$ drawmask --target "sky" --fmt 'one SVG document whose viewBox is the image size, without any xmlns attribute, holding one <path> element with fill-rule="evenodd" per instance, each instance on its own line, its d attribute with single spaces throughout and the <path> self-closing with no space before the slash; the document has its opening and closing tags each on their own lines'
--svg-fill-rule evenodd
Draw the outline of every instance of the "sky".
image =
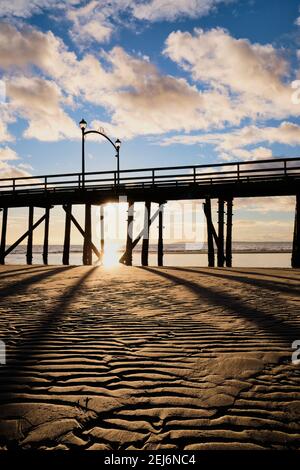
<svg viewBox="0 0 300 470">
<path fill-rule="evenodd" d="M 51 0 L 0 0 L 0 176 L 4 177 L 71 172 L 79 172 L 81 163 L 80 131 L 78 123 L 83 116 L 91 129 L 103 128 L 112 139 L 121 138 L 121 168 L 205 164 L 299 156 L 300 134 L 300 2 L 295 0 L 113 0 L 109 1 Z M 292 241 L 294 210 L 294 198 L 265 198 L 252 200 L 236 200 L 234 234 L 236 240 Z M 115 170 L 116 161 L 110 145 L 98 137 L 89 139 L 86 145 L 87 171 Z M 9 240 L 13 241 L 26 225 L 24 210 L 11 210 Z M 55 242 L 60 243 L 59 228 L 63 229 L 63 212 L 55 209 L 53 217 L 56 222 Z M 35 240 L 39 243 L 41 235 L 37 233 Z"/>
</svg>

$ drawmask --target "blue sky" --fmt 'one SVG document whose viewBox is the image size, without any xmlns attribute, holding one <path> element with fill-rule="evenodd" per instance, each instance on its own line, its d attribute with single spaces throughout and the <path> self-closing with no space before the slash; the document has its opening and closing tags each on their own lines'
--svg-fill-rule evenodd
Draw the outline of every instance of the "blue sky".
<svg viewBox="0 0 300 470">
<path fill-rule="evenodd" d="M 28 2 L 24 0 L 2 0 L 0 31 L 0 74 L 7 93 L 0 107 L 0 175 L 7 176 L 80 171 L 80 133 L 78 122 L 83 116 L 91 127 L 103 127 L 110 137 L 122 139 L 121 167 L 126 168 L 253 160 L 283 156 L 298 156 L 300 141 L 300 100 L 296 94 L 300 84 L 300 40 L 299 35 L 300 19 L 299 0 L 155 0 L 69 1 L 47 0 Z M 268 235 L 262 226 L 265 219 L 278 223 L 278 239 L 291 239 L 294 198 L 283 198 L 279 201 L 269 198 L 264 200 L 243 202 L 237 209 L 237 217 L 243 227 L 240 238 L 245 239 L 253 220 L 261 220 L 261 239 Z M 105 141 L 91 139 L 87 144 L 87 170 L 92 171 L 113 169 L 116 163 L 112 149 Z"/>
</svg>

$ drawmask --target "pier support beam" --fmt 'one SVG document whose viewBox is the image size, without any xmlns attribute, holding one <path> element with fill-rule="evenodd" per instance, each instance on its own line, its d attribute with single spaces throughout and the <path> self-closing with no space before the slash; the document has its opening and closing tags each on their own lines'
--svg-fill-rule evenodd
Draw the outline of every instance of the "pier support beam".
<svg viewBox="0 0 300 470">
<path fill-rule="evenodd" d="M 144 232 L 142 246 L 141 262 L 142 266 L 148 266 L 149 250 L 149 236 L 150 232 L 151 206 L 151 202 L 146 200 L 145 204 L 144 225 Z"/>
<path fill-rule="evenodd" d="M 33 253 L 32 254 L 33 242 L 33 224 L 34 212 L 34 208 L 33 206 L 29 206 L 29 210 L 28 229 L 28 234 L 27 247 L 26 260 L 28 265 L 32 265 Z"/>
<path fill-rule="evenodd" d="M 158 234 L 158 254 L 157 252 L 158 260 L 158 266 L 163 266 L 163 216 L 164 204 L 160 204 L 159 207 L 159 215 Z"/>
<path fill-rule="evenodd" d="M 104 235 L 104 207 L 102 204 L 100 207 L 100 249 L 101 257 L 103 257 L 104 253 L 104 246 L 105 242 Z"/>
<path fill-rule="evenodd" d="M 64 237 L 63 258 L 63 265 L 69 265 L 70 249 L 71 226 L 71 217 L 72 205 L 68 204 L 64 206 L 65 212 L 65 232 Z"/>
<path fill-rule="evenodd" d="M 292 263 L 291 263 L 293 268 L 300 268 L 300 194 L 299 192 L 296 196 L 295 220 L 294 231 L 292 258 Z"/>
<path fill-rule="evenodd" d="M 232 198 L 227 200 L 227 212 L 226 243 L 226 267 L 232 267 L 232 218 L 233 212 L 232 214 L 233 204 L 233 200 Z"/>
<path fill-rule="evenodd" d="M 1 238 L 0 251 L 0 264 L 3 265 L 5 264 L 5 253 L 6 243 L 7 223 L 8 209 L 6 206 L 4 209 L 3 207 L 2 224 Z"/>
<path fill-rule="evenodd" d="M 85 206 L 85 230 L 84 234 L 83 255 L 83 264 L 86 265 L 92 265 L 92 249 L 91 242 L 92 244 L 91 238 L 92 234 L 91 229 L 91 205 L 92 204 L 88 203 Z"/>
<path fill-rule="evenodd" d="M 218 267 L 223 267 L 225 259 L 224 254 L 224 200 L 220 198 L 219 200 L 218 198 L 218 251 L 217 255 Z"/>
<path fill-rule="evenodd" d="M 143 237 L 144 233 L 144 227 L 139 234 L 132 243 L 132 250 L 133 250 Z M 154 221 L 159 215 L 160 210 L 159 208 L 151 218 L 150 221 L 150 226 Z M 126 264 L 126 251 L 125 251 L 118 261 L 121 263 Z"/>
<path fill-rule="evenodd" d="M 133 232 L 134 210 L 134 201 L 130 200 L 129 199 L 128 205 L 128 209 L 127 228 L 127 232 L 126 249 L 124 259 L 124 264 L 129 265 L 127 266 L 132 266 L 132 262 L 133 240 Z"/>
<path fill-rule="evenodd" d="M 23 242 L 22 241 L 29 237 L 30 233 L 32 235 L 33 230 L 39 226 L 45 219 L 46 215 L 44 214 L 41 218 L 30 227 L 29 228 L 19 239 L 8 248 L 6 250 L 4 254 L 4 258 L 10 253 L 19 245 Z"/>
<path fill-rule="evenodd" d="M 213 239 L 213 226 L 212 219 L 211 202 L 210 198 L 206 198 L 204 205 L 203 205 L 207 223 L 207 238 L 208 260 L 208 266 L 210 267 L 214 267 L 215 265 L 214 242 Z"/>
<path fill-rule="evenodd" d="M 80 233 L 83 237 L 84 239 L 85 233 L 83 229 L 73 215 L 72 213 L 70 216 L 71 220 L 76 228 L 77 228 Z M 92 241 L 91 242 L 91 248 L 92 250 L 99 259 L 101 256 L 100 252 L 99 251 L 95 245 L 94 245 Z M 66 210 L 65 206 L 63 206 L 64 210 Z"/>
<path fill-rule="evenodd" d="M 46 265 L 48 265 L 48 257 L 49 237 L 49 227 L 50 211 L 50 207 L 46 207 L 45 212 L 45 218 L 44 235 L 43 254 L 43 263 Z"/>
</svg>

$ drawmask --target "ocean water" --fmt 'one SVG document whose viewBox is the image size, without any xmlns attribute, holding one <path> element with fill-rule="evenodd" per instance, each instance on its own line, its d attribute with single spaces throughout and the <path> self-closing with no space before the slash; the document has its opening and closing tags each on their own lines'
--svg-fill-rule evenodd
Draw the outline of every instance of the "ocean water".
<svg viewBox="0 0 300 470">
<path fill-rule="evenodd" d="M 290 267 L 291 263 L 291 253 L 292 245 L 288 242 L 235 242 L 233 245 L 233 266 L 238 267 Z M 206 246 L 186 245 L 182 243 L 173 244 L 165 246 L 164 263 L 165 266 L 196 266 L 203 267 L 207 266 L 207 259 Z M 22 245 L 13 250 L 15 251 L 6 257 L 6 264 L 26 264 L 26 246 Z M 62 264 L 62 255 L 63 247 L 59 245 L 51 245 L 49 248 L 49 265 L 58 265 Z M 70 252 L 70 265 L 82 265 L 82 245 L 72 245 Z M 42 245 L 35 245 L 33 248 L 33 264 L 42 264 Z M 108 265 L 114 265 L 118 264 L 118 260 L 123 251 L 111 253 L 107 250 L 106 260 Z M 150 244 L 149 261 L 149 265 L 156 266 L 157 262 L 156 247 Z M 133 256 L 133 265 L 141 265 L 140 258 L 141 258 L 140 247 L 136 247 Z M 97 261 L 95 256 L 94 261 Z"/>
</svg>

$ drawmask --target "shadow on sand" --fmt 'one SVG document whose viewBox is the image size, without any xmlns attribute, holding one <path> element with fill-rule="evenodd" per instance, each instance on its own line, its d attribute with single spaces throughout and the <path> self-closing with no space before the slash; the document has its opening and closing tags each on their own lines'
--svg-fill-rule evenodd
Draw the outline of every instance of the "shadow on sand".
<svg viewBox="0 0 300 470">
<path fill-rule="evenodd" d="M 282 319 L 276 318 L 274 314 L 270 313 L 266 313 L 257 308 L 250 306 L 240 298 L 235 297 L 229 294 L 210 287 L 204 286 L 190 280 L 169 273 L 163 270 L 146 267 L 141 267 L 138 269 L 143 269 L 179 285 L 185 286 L 188 290 L 197 295 L 200 301 L 204 300 L 217 307 L 225 307 L 229 309 L 228 315 L 232 315 L 237 317 L 241 317 L 255 324 L 259 329 L 263 329 L 268 333 L 282 340 L 290 347 L 295 338 L 300 338 L 300 325 L 289 322 Z M 225 276 L 205 271 L 192 270 L 181 268 L 169 268 L 167 269 L 179 271 L 183 274 L 187 272 L 194 272 L 199 275 L 223 277 L 231 280 L 240 280 L 239 278 L 231 279 L 233 276 Z M 264 282 L 256 283 L 251 281 L 251 283 L 257 287 L 264 287 Z M 217 321 L 217 310 L 216 312 L 216 323 Z M 274 285 L 272 290 L 276 290 Z M 239 282 L 244 282 L 243 279 Z"/>
<path fill-rule="evenodd" d="M 1 381 L 5 389 L 1 401 L 2 403 L 10 403 L 12 399 L 12 393 L 16 390 L 15 383 L 24 370 L 23 368 L 26 363 L 35 357 L 47 345 L 48 336 L 52 334 L 56 325 L 63 321 L 64 314 L 82 288 L 84 283 L 93 273 L 97 267 L 91 267 L 71 286 L 67 289 L 63 291 L 61 295 L 58 299 L 54 299 L 54 306 L 44 312 L 41 321 L 39 320 L 37 325 L 32 327 L 27 335 L 20 339 L 15 350 L 8 350 L 8 357 L 7 364 L 0 369 L 1 375 Z M 23 280 L 14 284 L 14 286 L 9 288 L 9 293 L 5 292 L 5 296 L 11 295 L 12 291 L 22 293 L 34 283 L 43 280 L 77 267 L 69 267 L 52 269 L 41 275 L 33 276 L 29 279 Z M 36 319 L 32 318 L 33 324 Z M 23 354 L 26 350 L 26 355 Z"/>
</svg>

